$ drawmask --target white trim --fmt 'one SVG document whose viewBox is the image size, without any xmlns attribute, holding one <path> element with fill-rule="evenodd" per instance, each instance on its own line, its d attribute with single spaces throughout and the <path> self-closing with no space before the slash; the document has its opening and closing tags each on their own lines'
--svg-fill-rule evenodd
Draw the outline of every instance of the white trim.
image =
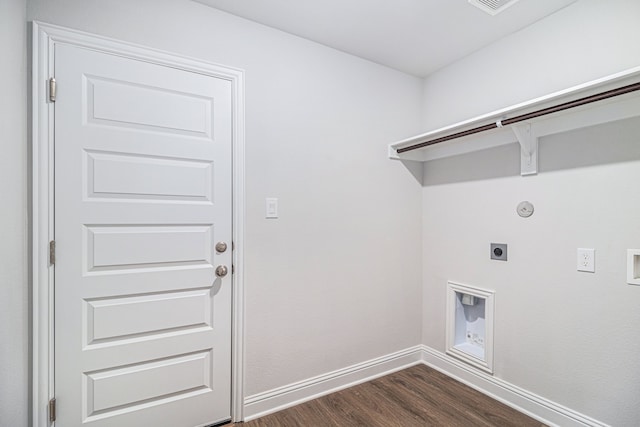
<svg viewBox="0 0 640 427">
<path fill-rule="evenodd" d="M 454 358 L 426 346 L 422 346 L 422 360 L 426 365 L 443 373 L 471 387 L 476 390 L 521 412 L 549 426 L 576 427 L 581 426 L 606 427 L 608 425 L 516 386 L 463 363 Z"/>
<path fill-rule="evenodd" d="M 450 356 L 423 345 L 419 345 L 404 350 L 301 381 L 249 396 L 245 400 L 245 421 L 249 421 L 299 404 L 418 364 L 422 363 L 500 402 L 549 426 L 576 427 L 608 427 L 608 425 L 493 376 L 479 369 L 466 364 Z"/>
<path fill-rule="evenodd" d="M 240 422 L 244 420 L 244 323 L 244 271 L 245 225 L 245 142 L 244 71 L 236 71 L 233 86 L 234 103 L 233 134 L 233 194 L 233 273 L 232 330 L 232 422 Z"/>
<path fill-rule="evenodd" d="M 53 239 L 53 213 L 51 200 L 53 179 L 49 165 L 52 161 L 48 143 L 53 140 L 52 130 L 53 116 L 53 108 L 47 100 L 47 80 L 52 74 L 53 63 L 50 59 L 51 40 L 38 24 L 33 23 L 32 78 L 32 162 L 31 166 L 32 178 L 32 284 L 33 288 L 32 295 L 32 341 L 32 382 L 32 422 L 34 426 L 49 426 L 47 410 L 48 401 L 53 395 L 53 353 L 50 348 L 53 342 L 52 294 L 49 289 L 53 282 L 53 270 L 48 264 L 47 254 L 48 242 Z"/>
<path fill-rule="evenodd" d="M 245 401 L 245 421 L 249 421 L 286 408 L 362 383 L 417 364 L 421 363 L 421 345 L 394 353 L 298 382 L 247 397 Z"/>
<path fill-rule="evenodd" d="M 53 294 L 50 290 L 53 284 L 53 270 L 48 264 L 48 242 L 53 239 L 53 204 L 52 151 L 50 147 L 53 141 L 53 106 L 47 99 L 47 80 L 53 75 L 54 47 L 56 43 L 70 44 L 122 56 L 229 80 L 232 85 L 234 103 L 233 108 L 233 235 L 235 246 L 234 259 L 232 343 L 232 421 L 242 421 L 244 373 L 244 233 L 245 205 L 244 74 L 242 70 L 218 65 L 157 50 L 44 23 L 33 22 L 32 79 L 32 227 L 33 333 L 32 337 L 33 359 L 32 425 L 38 427 L 49 427 L 47 405 L 54 392 L 53 367 Z"/>
</svg>

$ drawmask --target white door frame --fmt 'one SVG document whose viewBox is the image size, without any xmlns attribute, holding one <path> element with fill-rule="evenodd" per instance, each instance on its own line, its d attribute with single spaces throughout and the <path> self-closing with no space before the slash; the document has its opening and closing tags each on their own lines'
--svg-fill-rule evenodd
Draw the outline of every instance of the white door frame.
<svg viewBox="0 0 640 427">
<path fill-rule="evenodd" d="M 47 427 L 51 425 L 48 412 L 48 402 L 54 395 L 54 329 L 53 268 L 49 263 L 49 242 L 54 239 L 54 224 L 53 136 L 54 114 L 53 103 L 49 101 L 48 79 L 54 76 L 55 45 L 61 43 L 68 44 L 224 79 L 231 81 L 233 98 L 232 114 L 233 160 L 233 239 L 235 246 L 233 257 L 234 266 L 232 308 L 232 421 L 243 420 L 244 350 L 244 302 L 243 273 L 245 202 L 244 159 L 244 72 L 238 69 L 221 66 L 161 51 L 44 23 L 34 22 L 32 30 L 32 134 L 31 170 L 32 188 L 32 248 L 31 252 L 32 296 L 32 426 L 37 427 Z"/>
</svg>

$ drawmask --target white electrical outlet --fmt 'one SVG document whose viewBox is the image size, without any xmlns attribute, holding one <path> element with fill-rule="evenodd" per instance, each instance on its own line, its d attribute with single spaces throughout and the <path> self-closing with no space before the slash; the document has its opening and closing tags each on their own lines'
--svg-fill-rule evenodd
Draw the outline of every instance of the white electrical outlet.
<svg viewBox="0 0 640 427">
<path fill-rule="evenodd" d="M 595 249 L 583 248 L 577 248 L 577 270 L 585 272 L 595 272 Z"/>
<path fill-rule="evenodd" d="M 631 285 L 640 285 L 640 249 L 628 249 L 627 254 L 627 283 Z"/>
</svg>

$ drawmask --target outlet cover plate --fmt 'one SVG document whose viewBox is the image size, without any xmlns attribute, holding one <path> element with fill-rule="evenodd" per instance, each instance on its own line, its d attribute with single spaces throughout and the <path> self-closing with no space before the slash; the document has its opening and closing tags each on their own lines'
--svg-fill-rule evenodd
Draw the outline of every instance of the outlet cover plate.
<svg viewBox="0 0 640 427">
<path fill-rule="evenodd" d="M 640 249 L 628 249 L 627 274 L 627 283 L 631 285 L 640 285 Z"/>
<path fill-rule="evenodd" d="M 577 248 L 577 270 L 585 272 L 595 272 L 595 249 L 587 248 Z"/>
</svg>

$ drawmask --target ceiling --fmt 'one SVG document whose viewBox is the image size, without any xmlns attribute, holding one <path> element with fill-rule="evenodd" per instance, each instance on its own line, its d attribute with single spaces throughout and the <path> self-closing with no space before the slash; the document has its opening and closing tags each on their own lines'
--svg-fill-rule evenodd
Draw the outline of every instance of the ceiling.
<svg viewBox="0 0 640 427">
<path fill-rule="evenodd" d="M 520 0 L 493 17 L 464 0 L 222 0 L 194 0 L 201 3 L 256 22 L 275 28 L 419 77 L 423 77 L 507 35 L 517 31 L 572 3 L 577 0 Z"/>
</svg>

